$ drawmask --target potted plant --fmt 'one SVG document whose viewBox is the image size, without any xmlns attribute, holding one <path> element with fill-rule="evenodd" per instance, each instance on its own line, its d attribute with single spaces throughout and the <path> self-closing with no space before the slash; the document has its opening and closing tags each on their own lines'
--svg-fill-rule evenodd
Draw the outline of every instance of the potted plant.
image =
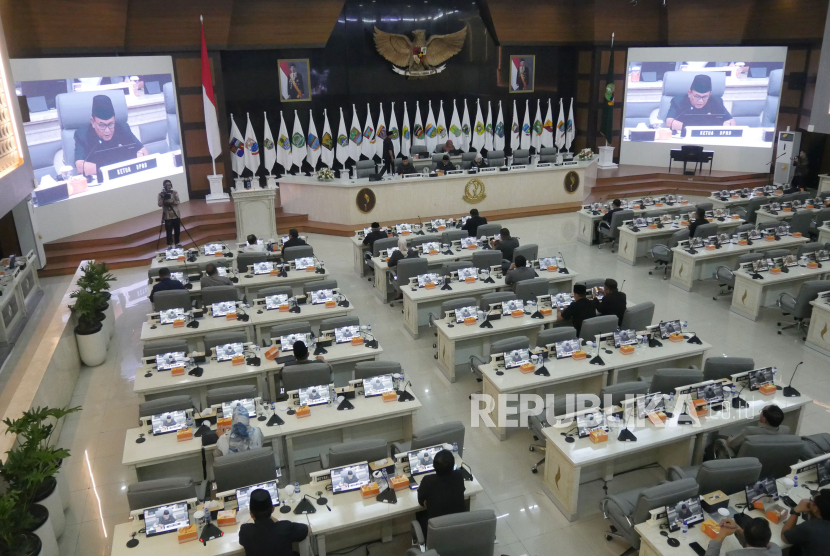
<svg viewBox="0 0 830 556">
<path fill-rule="evenodd" d="M 112 336 L 114 332 L 114 312 L 110 303 L 111 295 L 109 291 L 111 282 L 117 280 L 110 272 L 105 262 L 97 263 L 90 262 L 82 269 L 83 275 L 78 279 L 77 284 L 80 288 L 94 295 L 97 301 L 97 310 L 104 315 L 104 327 L 107 333 L 108 338 Z"/>
<path fill-rule="evenodd" d="M 106 358 L 108 338 L 103 327 L 103 319 L 97 309 L 98 305 L 98 300 L 95 295 L 85 290 L 81 289 L 70 294 L 75 300 L 74 305 L 70 306 L 72 312 L 76 320 L 75 335 L 78 345 L 80 358 L 85 365 L 93 367 L 102 364 Z"/>
<path fill-rule="evenodd" d="M 41 554 L 42 543 L 39 537 L 31 531 L 36 519 L 27 511 L 21 511 L 20 502 L 20 491 L 10 490 L 0 497 L 0 553 L 12 556 L 35 556 Z"/>
</svg>

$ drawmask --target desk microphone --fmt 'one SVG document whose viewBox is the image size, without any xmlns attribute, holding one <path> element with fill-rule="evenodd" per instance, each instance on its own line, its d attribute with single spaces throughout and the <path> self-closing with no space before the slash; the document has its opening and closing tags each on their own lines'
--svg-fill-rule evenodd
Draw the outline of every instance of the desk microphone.
<svg viewBox="0 0 830 556">
<path fill-rule="evenodd" d="M 563 256 L 561 251 L 560 250 L 559 254 L 562 261 L 562 267 L 560 267 L 558 272 L 561 273 L 565 274 L 569 274 L 569 272 L 567 269 L 565 262 L 564 256 Z"/>
<path fill-rule="evenodd" d="M 783 395 L 786 397 L 800 397 L 801 395 L 799 391 L 792 387 L 792 383 L 794 379 L 796 373 L 800 365 L 803 364 L 803 361 L 797 364 L 791 377 L 789 385 L 783 388 Z"/>
<path fill-rule="evenodd" d="M 748 379 L 746 385 L 742 386 L 736 397 L 731 400 L 732 408 L 737 409 L 748 407 L 748 403 L 740 397 L 743 391 L 749 383 Z"/>
<path fill-rule="evenodd" d="M 399 402 L 414 401 L 414 396 L 406 390 L 406 386 L 411 385 L 411 381 L 409 381 L 403 386 L 404 387 L 396 392 L 399 396 L 398 400 Z"/>
<path fill-rule="evenodd" d="M 627 418 L 624 414 L 623 420 L 624 418 L 624 428 L 620 432 L 617 439 L 619 441 L 629 442 L 633 442 L 637 441 L 637 437 L 628 429 L 627 424 Z"/>
<path fill-rule="evenodd" d="M 92 149 L 90 151 L 84 159 L 81 169 L 81 175 L 87 175 L 85 172 L 85 166 L 90 156 L 104 143 L 100 138 L 97 145 Z M 98 167 L 96 163 L 96 179 L 97 177 L 97 171 Z"/>
<path fill-rule="evenodd" d="M 624 279 L 621 286 L 619 287 L 619 291 L 622 291 L 624 287 L 625 281 L 625 279 Z"/>
</svg>

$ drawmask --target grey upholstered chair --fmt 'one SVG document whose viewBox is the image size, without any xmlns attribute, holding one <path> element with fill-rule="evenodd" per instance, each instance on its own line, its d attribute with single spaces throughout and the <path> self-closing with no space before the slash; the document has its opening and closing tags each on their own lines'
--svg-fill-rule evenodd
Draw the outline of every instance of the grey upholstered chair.
<svg viewBox="0 0 830 556">
<path fill-rule="evenodd" d="M 236 262 L 238 271 L 242 273 L 248 272 L 248 267 L 253 265 L 256 263 L 265 262 L 267 259 L 267 254 L 264 252 L 246 252 L 237 254 Z"/>
<path fill-rule="evenodd" d="M 495 510 L 487 509 L 446 515 L 428 520 L 428 531 L 425 536 L 419 521 L 412 521 L 412 529 L 413 543 L 419 548 L 411 548 L 406 552 L 406 556 L 417 556 L 428 550 L 433 551 L 442 556 L 480 556 L 492 554 L 496 538 L 496 532 L 497 522 Z"/>
<path fill-rule="evenodd" d="M 430 312 L 429 319 L 430 326 L 432 327 L 435 320 L 443 319 L 448 311 L 452 311 L 464 307 L 473 307 L 477 306 L 478 302 L 474 297 L 463 297 L 442 302 L 439 315 Z"/>
<path fill-rule="evenodd" d="M 754 483 L 760 476 L 762 468 L 761 462 L 756 457 L 745 457 L 739 458 L 707 461 L 700 465 L 681 468 L 677 466 L 672 466 L 667 469 L 667 480 L 672 481 L 683 479 L 691 479 L 695 480 L 704 494 L 719 490 L 729 495 L 744 491 L 745 486 Z"/>
<path fill-rule="evenodd" d="M 792 217 L 789 222 L 791 233 L 800 233 L 805 237 L 809 237 L 810 229 L 810 224 L 813 219 L 813 214 L 811 211 L 799 210 Z"/>
<path fill-rule="evenodd" d="M 376 240 L 372 246 L 372 257 L 378 257 L 382 251 L 385 255 L 386 250 L 390 248 L 397 247 L 398 237 L 389 237 Z"/>
<path fill-rule="evenodd" d="M 718 234 L 718 224 L 714 223 L 709 223 L 698 226 L 695 230 L 694 237 L 699 238 L 707 238 Z"/>
<path fill-rule="evenodd" d="M 313 362 L 308 364 L 285 367 L 282 372 L 282 383 L 283 387 L 286 392 L 314 386 L 329 385 L 332 379 L 331 374 L 331 369 L 328 364 L 321 362 Z"/>
<path fill-rule="evenodd" d="M 233 286 L 212 286 L 202 289 L 202 301 L 205 306 L 209 306 L 215 303 L 234 301 L 238 301 L 238 290 Z"/>
<path fill-rule="evenodd" d="M 85 129 L 90 125 L 89 115 L 91 114 L 93 97 L 100 95 L 105 95 L 111 99 L 115 114 L 115 120 L 119 125 L 128 127 L 128 111 L 125 96 L 120 88 L 113 90 L 87 91 L 57 94 L 55 98 L 55 103 L 60 131 L 60 135 L 64 156 L 64 163 L 71 166 L 73 175 L 77 173 L 74 162 L 71 158 L 75 152 L 75 131 L 79 129 Z"/>
<path fill-rule="evenodd" d="M 173 411 L 178 411 L 192 409 L 195 407 L 191 396 L 185 394 L 165 397 L 139 403 L 139 417 L 142 418 Z"/>
<path fill-rule="evenodd" d="M 475 152 L 466 152 L 461 154 L 461 159 L 460 168 L 465 170 L 470 169 L 472 163 L 479 154 Z"/>
<path fill-rule="evenodd" d="M 755 227 L 754 224 L 750 223 L 745 223 L 740 225 L 736 228 L 735 229 L 733 233 L 738 234 L 751 231 Z"/>
<path fill-rule="evenodd" d="M 330 469 L 364 461 L 369 462 L 377 461 L 388 457 L 388 452 L 387 441 L 380 439 L 370 439 L 331 445 L 326 452 L 321 454 L 321 460 L 323 469 Z"/>
<path fill-rule="evenodd" d="M 513 152 L 512 165 L 526 165 L 530 164 L 530 154 L 529 150 L 523 149 L 517 149 Z"/>
<path fill-rule="evenodd" d="M 585 341 L 593 341 L 596 335 L 614 332 L 618 329 L 618 319 L 616 315 L 603 315 L 583 320 L 579 336 L 579 338 Z"/>
<path fill-rule="evenodd" d="M 277 467 L 272 448 L 270 446 L 232 453 L 215 458 L 213 463 L 214 477 L 217 492 L 225 492 L 252 485 L 275 480 Z"/>
<path fill-rule="evenodd" d="M 204 340 L 205 350 L 207 354 L 212 347 L 233 343 L 243 343 L 247 342 L 247 333 L 243 330 L 227 330 L 229 331 L 214 332 L 205 335 Z"/>
<path fill-rule="evenodd" d="M 428 261 L 424 258 L 417 258 L 415 259 L 401 259 L 396 266 L 397 272 L 393 286 L 397 292 L 401 292 L 403 288 L 409 284 L 409 279 L 428 272 Z"/>
<path fill-rule="evenodd" d="M 197 498 L 197 491 L 196 486 L 191 477 L 171 477 L 160 479 L 143 481 L 129 485 L 127 489 L 127 498 L 130 511 L 156 507 L 176 502 Z"/>
<path fill-rule="evenodd" d="M 769 72 L 768 79 L 768 87 L 764 109 L 762 115 L 762 120 L 761 125 L 764 127 L 774 127 L 780 100 L 783 78 L 783 69 L 777 69 Z"/>
<path fill-rule="evenodd" d="M 368 177 L 373 174 L 377 173 L 376 166 L 374 160 L 360 160 L 356 162 L 355 170 L 356 174 L 356 178 L 364 178 Z"/>
<path fill-rule="evenodd" d="M 830 433 L 820 433 L 813 435 L 801 437 L 803 442 L 803 447 L 801 459 L 802 461 L 807 460 L 830 453 Z"/>
<path fill-rule="evenodd" d="M 314 257 L 313 247 L 310 245 L 302 245 L 298 246 L 288 247 L 283 250 L 282 255 L 282 259 L 285 261 L 293 261 L 299 258 Z"/>
<path fill-rule="evenodd" d="M 756 228 L 761 231 L 773 230 L 782 224 L 777 221 L 767 221 L 765 222 L 760 222 L 756 224 Z"/>
<path fill-rule="evenodd" d="M 548 407 L 546 411 L 538 415 L 528 414 L 528 426 L 532 433 L 535 442 L 541 442 L 544 437 L 541 431 L 551 425 L 547 421 Z M 553 415 L 558 417 L 567 413 L 567 396 L 555 396 L 553 406 Z M 537 449 L 546 452 L 546 441 L 539 444 L 531 443 L 529 450 L 534 453 Z M 533 474 L 538 473 L 538 467 L 544 463 L 546 458 L 543 458 L 530 468 Z"/>
<path fill-rule="evenodd" d="M 303 293 L 307 295 L 313 292 L 323 290 L 332 290 L 338 287 L 337 280 L 333 279 L 325 279 L 323 280 L 319 280 L 313 281 L 309 283 L 303 284 Z"/>
<path fill-rule="evenodd" d="M 410 148 L 410 154 L 412 158 L 417 158 L 429 154 L 427 147 L 423 145 L 412 145 Z"/>
<path fill-rule="evenodd" d="M 486 223 L 488 224 L 479 225 L 476 231 L 476 235 L 479 239 L 484 236 L 490 237 L 498 235 L 503 226 L 499 223 Z"/>
<path fill-rule="evenodd" d="M 740 373 L 751 370 L 755 368 L 754 360 L 752 358 L 717 356 L 715 357 L 709 357 L 705 360 L 703 370 L 703 380 L 717 380 L 729 378 L 734 374 Z"/>
<path fill-rule="evenodd" d="M 446 244 L 450 244 L 454 241 L 458 241 L 469 236 L 468 230 L 446 230 L 441 233 L 441 243 Z"/>
<path fill-rule="evenodd" d="M 345 326 L 359 326 L 360 324 L 359 318 L 355 315 L 345 315 L 347 316 L 334 317 L 322 320 L 320 323 L 320 331 L 331 331 L 337 328 L 341 328 Z"/>
<path fill-rule="evenodd" d="M 242 399 L 252 399 L 257 397 L 258 395 L 256 386 L 250 385 L 239 385 L 234 386 L 215 388 L 208 390 L 206 395 L 207 405 L 212 406 L 219 405 L 225 402 L 229 402 Z"/>
<path fill-rule="evenodd" d="M 635 525 L 647 521 L 650 517 L 650 511 L 698 495 L 699 487 L 694 479 L 682 479 L 647 488 L 633 490 L 614 495 L 608 495 L 601 501 L 601 510 L 613 528 L 606 536 L 617 537 L 629 543 L 635 550 L 640 548 L 640 536 L 634 529 Z"/>
<path fill-rule="evenodd" d="M 794 321 L 786 325 L 782 322 L 778 322 L 779 330 L 780 335 L 782 330 L 794 327 L 801 331 L 806 333 L 806 328 L 809 320 L 812 314 L 812 307 L 809 302 L 817 299 L 819 293 L 830 290 L 830 281 L 818 280 L 813 280 L 802 283 L 797 298 L 786 292 L 780 294 L 777 302 L 784 315 L 789 315 L 793 317 Z"/>
<path fill-rule="evenodd" d="M 442 444 L 457 444 L 459 456 L 463 457 L 463 452 L 465 432 L 464 424 L 460 421 L 453 421 L 443 423 L 415 431 L 410 442 L 393 442 L 391 446 L 391 455 L 393 456 L 397 453 L 401 453 Z"/>
<path fill-rule="evenodd" d="M 692 384 L 695 384 L 703 381 L 703 372 L 697 369 L 689 369 L 668 368 L 657 370 L 651 378 L 649 392 L 652 393 L 662 393 L 667 394 L 675 391 L 676 388 Z"/>
<path fill-rule="evenodd" d="M 604 407 L 609 407 L 620 404 L 621 402 L 629 397 L 635 397 L 647 394 L 649 390 L 649 383 L 642 381 L 633 381 L 629 382 L 623 382 L 612 385 L 604 386 L 600 391 L 600 399 Z M 610 396 L 609 403 L 606 403 L 606 396 Z"/>
<path fill-rule="evenodd" d="M 714 207 L 712 202 L 700 202 L 695 205 L 695 209 L 697 210 L 712 211 Z"/>
<path fill-rule="evenodd" d="M 543 330 L 538 333 L 536 343 L 537 347 L 543 347 L 563 341 L 577 338 L 575 327 L 566 327 L 557 327 Z"/>
<path fill-rule="evenodd" d="M 256 297 L 260 299 L 276 295 L 286 295 L 290 298 L 293 297 L 293 288 L 290 286 L 274 286 L 260 289 L 256 294 Z"/>
<path fill-rule="evenodd" d="M 557 158 L 558 149 L 554 147 L 550 147 L 546 148 L 541 148 L 539 154 L 540 154 L 539 163 L 555 163 Z"/>
<path fill-rule="evenodd" d="M 823 208 L 814 213 L 814 217 L 811 223 L 809 228 L 809 232 L 811 236 L 818 236 L 818 230 L 826 221 L 830 220 L 830 208 Z"/>
<path fill-rule="evenodd" d="M 163 340 L 157 342 L 147 343 L 143 346 L 143 357 L 149 357 L 174 352 L 189 352 L 188 344 L 186 340 Z"/>
<path fill-rule="evenodd" d="M 489 310 L 490 304 L 501 303 L 511 300 L 518 299 L 515 293 L 506 291 L 504 292 L 496 292 L 485 294 L 481 297 L 479 304 L 480 309 L 485 311 Z"/>
<path fill-rule="evenodd" d="M 517 298 L 521 299 L 525 302 L 532 300 L 535 302 L 538 296 L 547 295 L 550 287 L 548 280 L 542 277 L 521 280 L 515 284 L 515 290 Z"/>
<path fill-rule="evenodd" d="M 798 462 L 804 449 L 804 443 L 799 436 L 788 434 L 780 434 L 776 435 L 758 435 L 746 436 L 737 453 L 729 459 L 754 457 L 758 459 L 762 466 L 760 476 L 780 478 L 790 473 L 790 467 Z M 723 450 L 715 450 L 719 453 L 723 453 Z"/>
<path fill-rule="evenodd" d="M 631 210 L 621 210 L 611 215 L 611 222 L 600 221 L 598 228 L 600 239 L 597 246 L 601 249 L 603 244 L 603 240 L 607 240 L 611 242 L 611 248 L 613 252 L 615 243 L 618 241 L 619 235 L 619 228 L 623 222 L 634 218 L 634 212 Z"/>
<path fill-rule="evenodd" d="M 712 298 L 716 301 L 719 297 L 732 294 L 734 290 L 734 285 L 736 280 L 735 271 L 726 266 L 721 265 L 716 268 L 713 274 L 713 279 L 717 280 L 720 287 L 721 291 Z M 747 263 L 756 261 L 765 258 L 767 255 L 763 253 L 746 253 L 739 256 L 737 260 L 737 265 L 736 269 Z M 723 289 L 725 286 L 726 290 Z"/>
<path fill-rule="evenodd" d="M 620 328 L 625 330 L 630 329 L 637 331 L 643 330 L 648 326 L 652 324 L 655 306 L 653 302 L 646 301 L 627 308 L 623 316 Z"/>
<path fill-rule="evenodd" d="M 653 258 L 657 264 L 649 273 L 650 275 L 655 270 L 659 270 L 662 265 L 664 270 L 663 280 L 668 279 L 668 270 L 671 266 L 674 254 L 672 250 L 677 247 L 680 242 L 688 240 L 690 235 L 688 229 L 683 229 L 672 234 L 667 244 L 658 244 L 653 246 L 649 252 L 649 256 Z"/>
<path fill-rule="evenodd" d="M 513 255 L 513 262 L 515 262 L 517 256 L 520 255 L 524 256 L 527 261 L 530 261 L 538 259 L 538 245 L 534 244 L 526 244 L 520 246 L 515 249 Z"/>
<path fill-rule="evenodd" d="M 365 361 L 354 364 L 353 380 L 360 380 L 388 374 L 402 373 L 402 368 L 401 363 L 389 361 Z"/>
<path fill-rule="evenodd" d="M 280 325 L 272 326 L 269 332 L 269 337 L 273 339 L 278 339 L 283 336 L 288 336 L 292 334 L 305 334 L 312 333 L 310 322 L 306 321 L 299 321 Z"/>
<path fill-rule="evenodd" d="M 761 206 L 768 203 L 768 202 L 764 197 L 758 198 L 750 199 L 745 210 L 738 208 L 735 212 L 739 214 L 745 221 L 751 223 L 755 221 L 756 212 L 760 209 Z"/>
<path fill-rule="evenodd" d="M 484 269 L 489 270 L 494 266 L 500 266 L 502 262 L 502 256 L 500 251 L 496 250 L 488 250 L 475 251 L 472 256 L 472 265 L 480 270 Z"/>
<path fill-rule="evenodd" d="M 457 272 L 459 269 L 468 268 L 472 266 L 471 260 L 462 260 L 460 261 L 452 261 L 444 263 L 441 267 L 439 272 L 440 276 L 444 276 L 451 275 L 452 272 Z"/>
<path fill-rule="evenodd" d="M 505 156 L 503 150 L 495 150 L 493 151 L 488 151 L 487 155 L 488 165 L 492 167 L 499 167 L 505 165 Z"/>
<path fill-rule="evenodd" d="M 182 309 L 188 312 L 192 307 L 192 302 L 188 290 L 165 290 L 154 293 L 153 306 L 155 311 L 159 311 L 173 309 Z"/>
<path fill-rule="evenodd" d="M 529 339 L 525 336 L 515 336 L 507 338 L 492 343 L 490 347 L 490 353 L 495 354 L 513 351 L 514 350 L 525 349 L 529 349 Z"/>
<path fill-rule="evenodd" d="M 798 257 L 808 254 L 813 253 L 819 250 L 824 249 L 824 244 L 817 242 L 811 242 L 800 245 L 796 253 Z"/>
</svg>

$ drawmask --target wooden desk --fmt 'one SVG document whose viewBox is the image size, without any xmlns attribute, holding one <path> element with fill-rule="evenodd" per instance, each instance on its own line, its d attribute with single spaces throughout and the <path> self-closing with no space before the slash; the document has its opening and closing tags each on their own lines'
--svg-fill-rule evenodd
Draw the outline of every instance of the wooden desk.
<svg viewBox="0 0 830 556">
<path fill-rule="evenodd" d="M 767 251 L 773 249 L 787 249 L 794 250 L 802 244 L 808 242 L 807 238 L 801 237 L 785 236 L 779 241 L 753 240 L 752 245 L 743 245 L 733 244 L 725 245 L 720 249 L 708 250 L 704 248 L 697 249 L 694 255 L 679 247 L 672 249 L 674 256 L 670 281 L 671 284 L 686 291 L 691 291 L 695 281 L 706 279 L 710 278 L 717 267 L 722 265 L 735 269 L 739 256 L 746 253 Z"/>
<path fill-rule="evenodd" d="M 762 307 L 774 306 L 780 294 L 785 292 L 797 296 L 799 290 L 806 281 L 823 279 L 830 270 L 824 264 L 822 268 L 811 269 L 804 266 L 789 267 L 787 273 L 773 274 L 768 271 L 759 273 L 764 279 L 753 279 L 750 273 L 744 270 L 735 270 L 735 278 L 734 293 L 732 298 L 731 311 L 753 321 L 759 318 Z M 830 289 L 830 281 L 827 288 Z"/>
<path fill-rule="evenodd" d="M 667 224 L 662 228 L 641 228 L 636 232 L 627 226 L 622 226 L 618 228 L 620 234 L 619 245 L 617 252 L 617 260 L 635 266 L 637 258 L 646 256 L 652 247 L 657 244 L 666 244 L 671 235 L 688 227 L 688 223 L 678 225 Z M 718 224 L 719 232 L 726 232 L 744 223 L 744 219 L 729 219 L 720 222 L 714 219 L 712 223 Z"/>
</svg>

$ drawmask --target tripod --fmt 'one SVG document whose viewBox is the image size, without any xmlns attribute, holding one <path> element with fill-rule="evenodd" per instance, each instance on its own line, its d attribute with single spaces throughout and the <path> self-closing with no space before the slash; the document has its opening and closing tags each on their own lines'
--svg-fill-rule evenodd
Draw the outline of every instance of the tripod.
<svg viewBox="0 0 830 556">
<path fill-rule="evenodd" d="M 180 214 L 177 213 L 180 226 L 187 234 L 196 249 L 198 250 L 198 246 L 185 226 L 181 218 Z M 156 246 L 156 250 L 157 252 L 160 241 L 161 236 L 163 231 L 165 231 L 165 227 L 164 210 L 162 213 L 160 228 Z"/>
</svg>

